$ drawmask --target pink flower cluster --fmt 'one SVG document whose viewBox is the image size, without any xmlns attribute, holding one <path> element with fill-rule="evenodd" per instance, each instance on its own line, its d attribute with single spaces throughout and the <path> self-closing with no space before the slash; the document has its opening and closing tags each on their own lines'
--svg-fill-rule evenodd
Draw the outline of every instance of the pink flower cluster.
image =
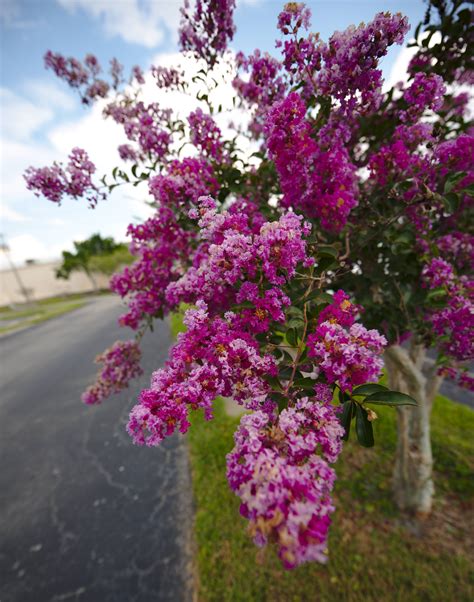
<svg viewBox="0 0 474 602">
<path fill-rule="evenodd" d="M 82 401 L 87 404 L 92 405 L 99 404 L 113 393 L 117 393 L 127 387 L 130 381 L 143 373 L 140 367 L 141 352 L 138 344 L 134 341 L 116 341 L 112 346 L 101 354 L 97 356 L 95 362 L 104 365 L 97 376 L 96 382 L 86 390 L 82 396 Z"/>
<path fill-rule="evenodd" d="M 87 54 L 83 62 L 71 57 L 67 58 L 60 54 L 48 50 L 44 57 L 45 68 L 52 70 L 59 78 L 63 80 L 72 88 L 78 89 L 83 103 L 88 104 L 100 98 L 106 98 L 112 86 L 116 90 L 120 85 L 124 83 L 123 74 L 123 67 L 117 59 L 113 58 L 110 62 L 109 74 L 111 78 L 111 84 L 105 80 L 98 77 L 102 72 L 102 68 L 97 58 L 91 54 Z M 130 81 L 134 80 L 141 84 L 145 83 L 142 70 L 137 66 L 133 66 L 131 74 Z"/>
<path fill-rule="evenodd" d="M 179 277 L 181 272 L 188 261 L 190 241 L 192 233 L 183 229 L 179 224 L 174 212 L 167 206 L 159 206 L 155 215 L 142 224 L 136 226 L 130 225 L 127 233 L 133 238 L 130 247 L 131 253 L 138 258 L 132 265 L 125 267 L 121 273 L 115 273 L 110 282 L 111 289 L 122 297 L 126 297 L 128 306 L 128 312 L 120 317 L 120 324 L 136 330 L 140 325 L 142 320 L 150 316 L 155 317 L 164 315 L 169 310 L 165 298 L 165 290 L 169 283 Z"/>
<path fill-rule="evenodd" d="M 435 258 L 423 268 L 422 275 L 425 281 L 429 283 L 430 288 L 436 288 L 444 286 L 448 287 L 454 283 L 454 277 L 453 266 L 441 258 Z"/>
<path fill-rule="evenodd" d="M 154 160 L 162 159 L 168 154 L 171 141 L 171 135 L 168 130 L 168 124 L 171 114 L 171 109 L 161 109 L 157 103 L 146 104 L 142 102 L 131 103 L 126 97 L 123 102 L 113 102 L 108 104 L 104 111 L 104 116 L 110 116 L 113 120 L 122 125 L 128 140 L 138 143 L 138 149 L 134 150 L 129 146 L 121 152 L 127 154 L 127 158 L 132 158 L 146 160 L 150 154 Z"/>
<path fill-rule="evenodd" d="M 284 308 L 291 305 L 291 301 L 287 295 L 283 293 L 281 289 L 274 287 L 261 292 L 257 284 L 248 281 L 243 283 L 236 297 L 237 303 L 248 302 L 252 303 L 252 308 L 244 307 L 241 312 L 241 320 L 252 332 L 257 333 L 268 331 L 271 321 L 280 322 L 284 322 L 285 319 Z"/>
<path fill-rule="evenodd" d="M 442 182 L 451 174 L 458 172 L 464 172 L 467 174 L 457 184 L 456 189 L 460 190 L 474 184 L 474 133 L 459 134 L 455 139 L 444 142 L 438 146 L 435 153 L 435 157 L 439 166 L 439 177 Z"/>
<path fill-rule="evenodd" d="M 381 92 L 382 76 L 381 70 L 377 69 L 379 59 L 387 53 L 388 47 L 394 44 L 402 44 L 405 35 L 409 29 L 408 20 L 399 13 L 394 15 L 387 13 L 377 13 L 373 20 L 367 25 L 363 23 L 357 27 L 352 26 L 341 32 L 337 32 L 332 35 L 328 43 L 322 50 L 324 65 L 316 79 L 316 85 L 318 93 L 324 95 L 329 95 L 339 102 L 341 111 L 344 115 L 349 116 L 355 111 L 362 113 L 378 108 L 382 98 Z"/>
<path fill-rule="evenodd" d="M 355 386 L 379 379 L 381 370 L 383 366 L 382 354 L 387 341 L 377 330 L 368 330 L 361 324 L 355 322 L 359 308 L 351 303 L 348 296 L 340 289 L 334 296 L 333 302 L 321 312 L 315 332 L 308 335 L 308 357 L 316 359 L 316 368 L 323 373 L 328 383 L 336 383 L 344 391 L 351 391 Z"/>
<path fill-rule="evenodd" d="M 431 288 L 444 287 L 446 296 L 446 304 L 440 309 L 433 309 L 427 313 L 430 320 L 435 334 L 440 339 L 440 348 L 449 356 L 457 361 L 465 361 L 474 359 L 474 281 L 466 276 L 457 276 L 453 265 L 440 258 L 433 258 L 424 268 L 422 274 L 424 282 Z"/>
<path fill-rule="evenodd" d="M 247 408 L 255 410 L 262 409 L 269 413 L 273 413 L 275 404 L 267 398 L 269 386 L 264 379 L 265 375 L 277 374 L 273 356 L 260 355 L 258 345 L 249 334 L 240 327 L 236 315 L 228 311 L 223 318 L 210 318 L 206 303 L 198 301 L 197 308 L 186 312 L 184 321 L 188 331 L 179 335 L 177 344 L 172 348 L 167 366 L 153 373 L 151 388 L 141 392 L 139 403 L 131 410 L 128 431 L 136 444 L 157 445 L 178 428 L 182 432 L 186 432 L 189 426 L 188 415 L 190 410 L 203 409 L 207 419 L 212 418 L 212 403 L 218 395 L 231 396 Z"/>
<path fill-rule="evenodd" d="M 325 229 L 336 231 L 342 230 L 350 212 L 357 204 L 356 170 L 344 146 L 336 138 L 328 148 L 321 147 L 310 135 L 311 131 L 310 123 L 306 118 L 306 106 L 299 95 L 293 91 L 287 98 L 273 106 L 268 115 L 266 125 L 267 145 L 277 169 L 283 194 L 282 205 L 300 211 L 309 216 L 318 218 Z"/>
<path fill-rule="evenodd" d="M 350 297 L 342 290 L 338 290 L 333 296 L 333 301 L 321 311 L 318 317 L 318 324 L 328 321 L 332 323 L 337 323 L 344 327 L 350 327 L 354 323 L 361 308 L 350 301 Z"/>
<path fill-rule="evenodd" d="M 177 90 L 175 89 L 185 88 L 186 85 L 184 77 L 184 73 L 182 70 L 172 67 L 170 68 L 162 66 L 152 66 L 151 72 L 156 81 L 158 87 L 171 90 Z"/>
<path fill-rule="evenodd" d="M 105 194 L 99 192 L 98 188 L 92 183 L 92 175 L 96 169 L 85 151 L 79 148 L 73 148 L 69 156 L 69 161 L 65 168 L 56 162 L 50 167 L 37 168 L 29 167 L 25 172 L 24 177 L 28 189 L 34 191 L 37 196 L 41 194 L 50 201 L 60 204 L 64 195 L 68 195 L 74 198 L 86 197 L 91 207 L 95 206 L 99 199 L 105 198 Z"/>
<path fill-rule="evenodd" d="M 284 42 L 277 40 L 276 47 L 282 47 L 283 57 L 283 63 L 287 72 L 290 76 L 292 83 L 303 83 L 302 95 L 307 99 L 315 92 L 314 77 L 321 68 L 323 44 L 317 33 L 310 33 L 305 37 L 299 35 L 300 28 L 309 29 L 311 12 L 305 5 L 293 2 L 286 5 L 278 18 L 278 27 L 285 36 L 290 36 Z"/>
<path fill-rule="evenodd" d="M 446 89 L 442 78 L 438 75 L 434 74 L 427 75 L 421 72 L 416 73 L 410 86 L 404 92 L 403 99 L 409 107 L 399 115 L 403 122 L 414 122 L 418 120 L 426 110 L 438 111 L 442 106 Z"/>
<path fill-rule="evenodd" d="M 356 323 L 346 329 L 338 323 L 322 322 L 308 338 L 309 357 L 313 358 L 317 361 L 317 366 L 324 374 L 329 383 L 336 383 L 344 391 L 352 391 L 353 387 L 364 383 L 378 380 L 383 366 L 382 354 L 387 341 L 377 330 L 367 330 L 362 324 Z"/>
<path fill-rule="evenodd" d="M 150 193 L 158 203 L 171 208 L 182 208 L 187 209 L 200 197 L 206 194 L 215 194 L 218 190 L 218 184 L 214 177 L 213 171 L 210 165 L 204 159 L 198 158 L 186 158 L 181 161 L 177 160 L 171 161 L 168 165 L 166 174 L 155 176 L 149 179 L 149 189 Z"/>
<path fill-rule="evenodd" d="M 192 230 L 183 228 L 180 222 L 180 212 L 189 208 L 195 200 L 208 191 L 217 192 L 217 184 L 211 168 L 205 160 L 194 158 L 186 158 L 181 161 L 176 160 L 169 163 L 167 173 L 152 177 L 149 181 L 149 189 L 157 203 L 156 214 L 144 223 L 136 226 L 129 226 L 128 233 L 133 239 L 129 250 L 137 257 L 137 261 L 112 277 L 111 288 L 122 297 L 126 297 L 130 310 L 119 319 L 122 325 L 137 329 L 143 320 L 150 316 L 155 317 L 165 315 L 170 308 L 180 303 L 176 300 L 171 302 L 166 297 L 168 285 L 181 277 L 193 259 L 194 253 L 192 242 L 195 236 Z"/>
<path fill-rule="evenodd" d="M 260 137 L 263 130 L 266 115 L 271 105 L 283 98 L 287 87 L 281 75 L 281 63 L 267 53 L 262 53 L 256 49 L 253 54 L 247 57 L 241 52 L 237 54 L 236 59 L 237 67 L 245 73 L 249 73 L 249 77 L 243 77 L 239 75 L 233 80 L 232 84 L 240 96 L 252 109 L 252 119 L 249 125 L 249 129 L 256 138 Z"/>
<path fill-rule="evenodd" d="M 188 121 L 190 129 L 190 138 L 191 142 L 200 152 L 204 156 L 217 161 L 222 161 L 224 157 L 224 151 L 221 131 L 215 122 L 211 115 L 203 113 L 202 109 L 198 108 L 188 116 Z"/>
<path fill-rule="evenodd" d="M 308 266 L 310 261 L 306 254 L 306 244 L 304 238 L 309 232 L 309 226 L 302 222 L 302 217 L 290 212 L 282 215 L 278 221 L 264 223 L 257 234 L 252 233 L 248 218 L 244 215 L 225 211 L 218 214 L 215 203 L 210 197 L 202 197 L 199 201 L 199 208 L 192 211 L 191 216 L 196 217 L 200 216 L 201 238 L 210 242 L 199 265 L 193 266 L 177 281 L 170 284 L 166 294 L 168 302 L 172 305 L 176 305 L 183 301 L 192 303 L 199 299 L 212 302 L 215 308 L 228 306 L 229 300 L 235 297 L 236 287 L 246 280 L 254 281 L 260 270 L 268 282 L 274 285 L 281 285 L 294 275 L 297 264 L 302 262 Z M 279 296 L 281 303 L 284 298 Z"/>
<path fill-rule="evenodd" d="M 277 24 L 277 28 L 285 35 L 296 32 L 302 27 L 305 29 L 309 29 L 310 25 L 311 13 L 310 9 L 303 3 L 292 2 L 285 4 L 284 9 L 279 14 Z"/>
<path fill-rule="evenodd" d="M 459 269 L 471 269 L 474 264 L 474 235 L 457 231 L 444 235 L 437 239 L 436 244 L 441 254 L 446 257 L 447 256 Z"/>
<path fill-rule="evenodd" d="M 235 32 L 235 26 L 233 22 L 233 13 L 235 9 L 235 0 L 196 0 L 193 14 L 190 13 L 190 0 L 185 0 L 184 5 L 181 9 L 181 20 L 179 32 L 180 47 L 183 52 L 191 52 L 197 59 L 204 59 L 208 66 L 213 67 L 217 60 L 225 51 Z"/>
<path fill-rule="evenodd" d="M 335 510 L 330 496 L 335 480 L 335 471 L 328 465 L 336 460 L 341 450 L 344 431 L 340 425 L 333 407 L 322 403 L 316 399 L 306 397 L 297 401 L 295 406 L 282 411 L 276 420 L 261 411 L 243 417 L 235 437 L 235 447 L 227 457 L 227 477 L 231 488 L 241 499 L 241 514 L 250 521 L 249 530 L 258 546 L 263 546 L 275 540 L 282 563 L 288 569 L 309 561 L 325 562 L 327 558 L 327 539 L 331 513 Z"/>
<path fill-rule="evenodd" d="M 454 293 L 449 295 L 447 306 L 439 311 L 435 311 L 430 317 L 435 334 L 440 338 L 441 342 L 440 347 L 447 354 L 456 360 L 463 361 L 474 359 L 474 281 L 467 281 Z"/>
</svg>

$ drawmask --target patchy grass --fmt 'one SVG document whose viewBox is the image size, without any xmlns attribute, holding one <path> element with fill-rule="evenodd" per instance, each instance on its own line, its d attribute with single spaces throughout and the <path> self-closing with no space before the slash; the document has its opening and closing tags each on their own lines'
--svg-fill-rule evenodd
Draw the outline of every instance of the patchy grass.
<svg viewBox="0 0 474 602">
<path fill-rule="evenodd" d="M 377 407 L 379 418 L 374 424 L 376 444 L 373 449 L 363 449 L 352 440 L 346 444 L 336 467 L 338 478 L 335 493 L 336 507 L 329 542 L 330 557 L 328 565 L 304 565 L 292 571 L 283 570 L 274 549 L 268 548 L 262 553 L 254 546 L 246 532 L 247 521 L 239 515 L 239 499 L 229 490 L 225 475 L 225 455 L 233 448 L 233 434 L 240 419 L 226 415 L 222 400 L 216 400 L 214 421 L 206 422 L 201 415 L 194 415 L 189 435 L 195 506 L 195 537 L 197 545 L 198 602 L 471 602 L 474 598 L 474 543 L 473 539 L 474 481 L 474 452 L 472 442 L 474 427 L 474 412 L 440 395 L 435 400 L 431 424 L 435 471 L 436 499 L 431 517 L 422 525 L 407 525 L 398 513 L 391 496 L 391 475 L 396 443 L 396 411 L 392 408 Z M 173 335 L 184 330 L 182 323 L 182 312 L 170 316 Z"/>
<path fill-rule="evenodd" d="M 64 297 L 55 297 L 38 301 L 31 304 L 16 305 L 14 308 L 6 307 L 0 307 L 0 335 L 5 334 L 37 324 L 69 312 L 84 306 L 91 295 L 87 294 L 77 294 Z"/>
<path fill-rule="evenodd" d="M 199 416 L 195 417 L 189 433 L 194 495 L 196 505 L 195 530 L 200 602 L 220 601 L 267 602 L 376 602 L 473 601 L 472 527 L 468 524 L 474 495 L 472 475 L 474 463 L 470 438 L 474 425 L 474 412 L 439 395 L 436 400 L 433 413 L 433 447 L 436 460 L 435 476 L 437 495 L 433 515 L 421 529 L 408 529 L 402 524 L 391 499 L 390 480 L 395 444 L 395 410 L 381 407 L 375 427 L 376 447 L 371 450 L 363 449 L 352 442 L 348 443 L 337 465 L 336 511 L 329 541 L 330 559 L 327 566 L 306 565 L 289 572 L 283 570 L 273 549 L 267 549 L 263 555 L 257 550 L 246 533 L 246 521 L 239 515 L 237 498 L 229 490 L 225 476 L 225 456 L 233 446 L 232 436 L 239 420 L 225 415 L 221 400 L 216 401 L 216 420 L 207 423 Z"/>
<path fill-rule="evenodd" d="M 186 328 L 183 323 L 183 317 L 186 310 L 190 306 L 185 304 L 181 304 L 179 310 L 174 312 L 170 314 L 170 326 L 173 338 L 174 337 L 175 339 L 180 332 L 185 332 Z"/>
</svg>

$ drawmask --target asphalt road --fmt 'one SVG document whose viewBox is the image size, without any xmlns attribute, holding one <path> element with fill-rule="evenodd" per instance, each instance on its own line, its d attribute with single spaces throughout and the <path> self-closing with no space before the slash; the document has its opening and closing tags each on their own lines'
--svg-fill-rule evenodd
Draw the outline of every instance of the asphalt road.
<svg viewBox="0 0 474 602">
<path fill-rule="evenodd" d="M 191 601 L 191 541 L 192 508 L 190 479 L 185 440 L 181 437 L 170 438 L 161 448 L 151 449 L 134 446 L 123 428 L 138 390 L 148 385 L 150 372 L 164 362 L 170 342 L 169 328 L 164 323 L 144 341 L 144 375 L 132 388 L 96 407 L 86 407 L 80 401 L 81 392 L 97 372 L 92 358 L 118 338 L 127 338 L 127 333 L 115 324 L 121 308 L 115 297 L 97 298 L 86 307 L 1 340 L 0 461 L 0 602 L 54 602 L 61 601 L 100 602 Z"/>
</svg>

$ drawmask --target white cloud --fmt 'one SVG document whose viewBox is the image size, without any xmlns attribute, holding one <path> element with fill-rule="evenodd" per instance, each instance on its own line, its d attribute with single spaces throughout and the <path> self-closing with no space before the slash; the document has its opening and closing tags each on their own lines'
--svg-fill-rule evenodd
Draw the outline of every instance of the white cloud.
<svg viewBox="0 0 474 602">
<path fill-rule="evenodd" d="M 29 217 L 20 213 L 20 212 L 14 210 L 9 207 L 3 202 L 0 206 L 0 218 L 2 222 L 6 220 L 7 221 L 20 223 L 24 222 L 29 221 Z"/>
<path fill-rule="evenodd" d="M 387 91 L 398 83 L 400 82 L 405 83 L 408 81 L 408 67 L 411 60 L 418 50 L 416 46 L 404 46 L 399 52 L 391 70 L 390 74 L 386 80 L 382 90 Z M 439 32 L 435 32 L 432 36 L 429 43 L 429 48 L 441 41 L 441 35 Z M 411 45 L 415 40 L 412 38 L 406 42 Z M 420 39 L 422 40 L 429 34 L 425 32 Z"/>
<path fill-rule="evenodd" d="M 123 38 L 126 42 L 138 44 L 150 48 L 155 47 L 162 42 L 166 31 L 174 32 L 179 22 L 179 8 L 182 3 L 178 1 L 164 2 L 158 2 L 154 0 L 123 0 L 119 1 L 113 0 L 57 0 L 62 7 L 71 11 L 82 10 L 94 18 L 102 21 L 106 34 L 113 36 L 117 35 Z"/>
<path fill-rule="evenodd" d="M 34 79 L 26 82 L 23 86 L 24 91 L 29 98 L 34 99 L 35 105 L 45 106 L 66 111 L 73 111 L 77 106 L 77 99 L 72 94 L 65 91 L 64 85 L 44 79 Z"/>
<path fill-rule="evenodd" d="M 50 164 L 56 159 L 61 159 L 58 152 L 46 144 L 35 143 L 30 140 L 22 141 L 16 141 L 10 138 L 5 137 L 0 140 L 0 148 L 1 152 L 0 159 L 1 187 L 2 197 L 8 201 L 9 203 L 24 199 L 29 193 L 25 194 L 25 182 L 23 178 L 23 173 L 28 166 L 33 165 L 37 166 Z"/>
<path fill-rule="evenodd" d="M 383 91 L 387 91 L 400 82 L 406 83 L 408 79 L 408 66 L 412 58 L 416 53 L 416 47 L 408 47 L 404 46 L 399 52 L 396 58 L 389 75 L 386 79 L 383 87 Z"/>
<path fill-rule="evenodd" d="M 30 259 L 41 261 L 57 258 L 65 248 L 64 244 L 47 245 L 43 241 L 31 234 L 25 233 L 10 238 L 5 241 L 8 246 L 10 256 L 14 263 L 18 264 Z M 0 270 L 9 266 L 8 260 L 3 251 L 0 255 Z"/>
<path fill-rule="evenodd" d="M 54 117 L 54 113 L 51 108 L 38 105 L 33 102 L 22 97 L 5 88 L 0 88 L 0 102 L 2 110 L 1 130 L 4 137 L 24 140 L 28 138 L 42 126 Z"/>
</svg>

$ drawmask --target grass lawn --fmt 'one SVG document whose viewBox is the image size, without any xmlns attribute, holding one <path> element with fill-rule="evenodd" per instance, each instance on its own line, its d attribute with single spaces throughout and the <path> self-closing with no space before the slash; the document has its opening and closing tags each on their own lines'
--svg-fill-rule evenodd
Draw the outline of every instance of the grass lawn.
<svg viewBox="0 0 474 602">
<path fill-rule="evenodd" d="M 439 395 L 435 402 L 432 419 L 432 438 L 435 467 L 436 498 L 432 516 L 422 527 L 404 524 L 391 499 L 390 483 L 396 440 L 396 416 L 394 408 L 377 407 L 379 418 L 374 424 L 376 448 L 365 449 L 350 441 L 345 447 L 336 467 L 338 478 L 335 496 L 337 509 L 334 514 L 329 544 L 330 556 L 328 565 L 304 565 L 292 571 L 283 570 L 274 550 L 268 547 L 263 554 L 254 546 L 246 532 L 247 521 L 239 515 L 239 499 L 229 490 L 225 476 L 225 456 L 233 446 L 233 434 L 239 420 L 226 414 L 221 400 L 216 401 L 215 419 L 207 423 L 198 413 L 194 416 L 189 438 L 195 508 L 196 564 L 199 602 L 371 602 L 472 602 L 474 598 L 474 543 L 473 539 L 474 459 L 472 436 L 474 429 L 474 412 Z M 182 329 L 181 317 L 175 314 L 170 323 L 175 334 Z"/>
<path fill-rule="evenodd" d="M 75 294 L 68 296 L 54 297 L 37 301 L 30 304 L 18 304 L 14 308 L 8 307 L 0 307 L 0 335 L 37 324 L 84 306 L 91 294 Z"/>
<path fill-rule="evenodd" d="M 474 493 L 472 444 L 470 440 L 474 425 L 474 412 L 441 396 L 436 399 L 433 415 L 433 448 L 436 462 L 435 473 L 437 493 L 433 514 L 420 533 L 402 526 L 390 495 L 390 479 L 395 443 L 395 409 L 377 408 L 380 418 L 375 424 L 376 448 L 364 449 L 351 442 L 347 444 L 337 466 L 336 510 L 329 540 L 330 560 L 326 566 L 304 565 L 290 572 L 283 570 L 273 548 L 259 553 L 246 532 L 246 521 L 238 514 L 239 500 L 229 490 L 225 476 L 225 455 L 233 446 L 232 435 L 239 420 L 226 415 L 221 401 L 217 400 L 215 420 L 206 423 L 199 415 L 195 417 L 189 435 L 194 495 L 196 508 L 195 527 L 199 589 L 199 601 L 286 602 L 294 601 L 329 602 L 396 601 L 473 602 L 472 510 Z"/>
</svg>

